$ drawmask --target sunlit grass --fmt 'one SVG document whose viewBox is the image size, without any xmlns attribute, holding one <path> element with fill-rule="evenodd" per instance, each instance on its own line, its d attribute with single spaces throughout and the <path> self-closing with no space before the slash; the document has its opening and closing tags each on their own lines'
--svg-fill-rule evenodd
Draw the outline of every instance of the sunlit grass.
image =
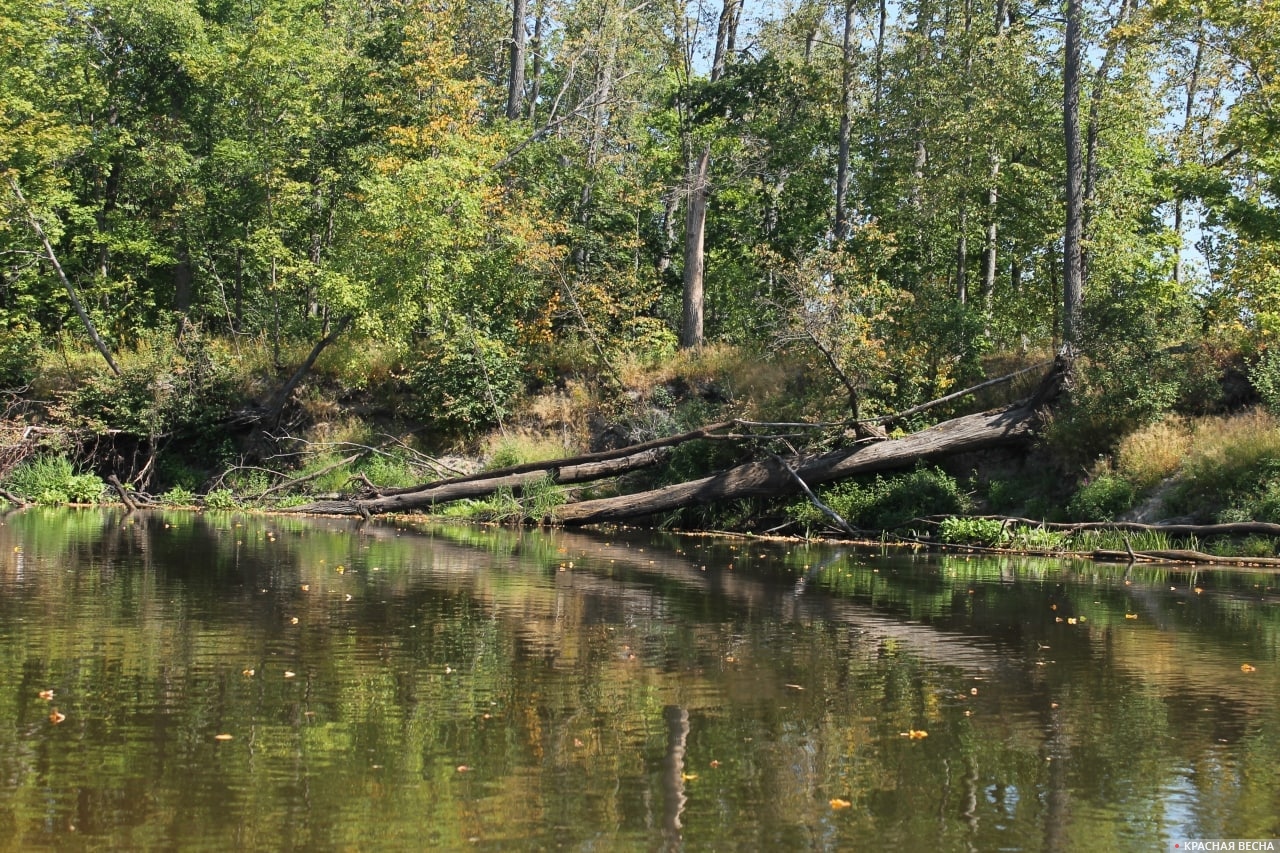
<svg viewBox="0 0 1280 853">
<path fill-rule="evenodd" d="M 1140 491 L 1148 490 L 1177 472 L 1192 444 L 1192 427 L 1184 418 L 1171 417 L 1143 427 L 1124 437 L 1117 448 L 1114 463 L 1116 472 L 1127 479 Z"/>
</svg>

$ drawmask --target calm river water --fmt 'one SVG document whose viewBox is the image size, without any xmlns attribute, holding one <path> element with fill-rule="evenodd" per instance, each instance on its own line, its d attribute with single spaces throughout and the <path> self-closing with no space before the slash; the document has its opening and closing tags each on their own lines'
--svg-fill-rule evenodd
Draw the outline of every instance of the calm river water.
<svg viewBox="0 0 1280 853">
<path fill-rule="evenodd" d="M 0 542 L 0 849 L 414 850 L 475 848 L 621 850 L 1164 850 L 1183 838 L 1280 838 L 1280 584 L 1275 574 L 1093 565 L 1081 562 L 870 552 L 748 540 L 403 526 L 231 515 L 33 509 L 4 515 Z"/>
</svg>

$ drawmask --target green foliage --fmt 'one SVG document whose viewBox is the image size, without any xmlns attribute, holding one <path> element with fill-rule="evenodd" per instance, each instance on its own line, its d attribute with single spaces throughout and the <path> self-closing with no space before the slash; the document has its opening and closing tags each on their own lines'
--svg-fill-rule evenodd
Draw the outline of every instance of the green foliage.
<svg viewBox="0 0 1280 853">
<path fill-rule="evenodd" d="M 980 545 L 993 547 L 1007 542 L 1010 537 L 1006 524 L 998 519 L 959 517 L 952 517 L 941 520 L 938 535 L 943 543 Z"/>
<path fill-rule="evenodd" d="M 1264 404 L 1273 414 L 1280 415 L 1280 348 L 1273 347 L 1264 351 L 1249 369 L 1249 379 Z"/>
<path fill-rule="evenodd" d="M 415 484 L 421 479 L 411 465 L 401 456 L 397 454 L 376 454 L 361 465 L 360 469 L 370 481 L 379 486 L 392 487 L 401 487 Z"/>
<path fill-rule="evenodd" d="M 77 388 L 63 395 L 52 417 L 69 428 L 99 433 L 115 429 L 143 439 L 215 439 L 215 427 L 224 419 L 233 399 L 228 366 L 197 330 L 187 329 L 179 339 L 160 329 L 147 332 L 140 340 L 135 353 L 123 362 L 120 376 L 103 371 L 88 377 Z"/>
<path fill-rule="evenodd" d="M 238 508 L 239 504 L 234 495 L 230 489 L 223 488 L 212 491 L 205 495 L 203 501 L 205 509 L 217 511 L 234 509 Z"/>
<path fill-rule="evenodd" d="M 1008 540 L 1008 547 L 1028 551 L 1051 551 L 1063 549 L 1068 544 L 1070 537 L 1066 532 L 1051 530 L 1044 527 L 1031 527 L 1023 525 L 1017 525 L 1013 530 Z"/>
<path fill-rule="evenodd" d="M 166 505 L 178 507 L 188 507 L 196 505 L 196 496 L 194 492 L 179 485 L 175 485 L 161 496 L 161 501 Z"/>
<path fill-rule="evenodd" d="M 521 491 L 520 502 L 524 510 L 525 517 L 539 522 L 554 519 L 555 509 L 565 503 L 565 496 L 563 487 L 558 486 L 548 474 L 525 485 Z"/>
<path fill-rule="evenodd" d="M 1198 423 L 1194 429 L 1190 448 L 1179 472 L 1179 483 L 1165 501 L 1170 512 L 1227 521 L 1262 520 L 1280 523 L 1280 426 L 1275 418 L 1261 411 L 1228 419 L 1214 418 Z"/>
<path fill-rule="evenodd" d="M 1070 501 L 1067 507 L 1068 514 L 1073 520 L 1088 521 L 1100 521 L 1111 520 L 1133 507 L 1136 496 L 1136 490 L 1133 484 L 1122 476 L 1108 471 L 1090 479 L 1082 485 Z"/>
<path fill-rule="evenodd" d="M 77 474 L 71 461 L 61 456 L 43 454 L 25 461 L 8 474 L 4 481 L 8 489 L 39 504 L 94 503 L 100 499 L 106 487 L 102 479 L 91 473 Z"/>
<path fill-rule="evenodd" d="M 469 433 L 497 424 L 508 414 L 512 401 L 521 388 L 521 377 L 516 354 L 504 342 L 464 326 L 451 332 L 435 331 L 420 343 L 404 373 L 404 381 L 409 393 L 406 408 L 409 414 L 433 424 L 446 433 Z"/>
<path fill-rule="evenodd" d="M 964 513 L 969 507 L 970 500 L 953 477 L 936 467 L 919 467 L 913 471 L 886 477 L 878 475 L 869 480 L 852 480 L 820 489 L 819 497 L 853 526 L 864 529 L 890 530 L 900 527 L 912 519 L 921 516 Z M 826 518 L 813 504 L 796 502 L 788 508 L 788 515 L 805 524 L 815 526 L 825 523 Z"/>
<path fill-rule="evenodd" d="M 16 328 L 7 330 L 0 330 L 0 390 L 16 390 L 28 385 L 35 376 L 40 362 L 41 344 L 39 335 L 27 329 Z"/>
</svg>

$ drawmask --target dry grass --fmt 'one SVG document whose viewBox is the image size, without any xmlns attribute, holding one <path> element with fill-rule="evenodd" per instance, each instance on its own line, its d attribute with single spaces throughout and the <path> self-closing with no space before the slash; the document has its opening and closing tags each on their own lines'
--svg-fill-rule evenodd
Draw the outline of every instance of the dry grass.
<svg viewBox="0 0 1280 853">
<path fill-rule="evenodd" d="M 483 455 L 486 459 L 485 468 L 492 469 L 533 462 L 539 462 L 563 458 L 578 452 L 574 446 L 566 445 L 557 438 L 521 429 L 509 430 L 504 434 L 491 434 L 484 442 Z"/>
<path fill-rule="evenodd" d="M 1255 478 L 1265 469 L 1273 469 L 1280 464 L 1280 420 L 1263 409 L 1259 408 L 1246 413 L 1224 417 L 1209 417 L 1198 419 L 1193 424 L 1189 449 L 1182 465 L 1183 474 L 1192 482 L 1219 483 L 1229 488 Z"/>
<path fill-rule="evenodd" d="M 1192 427 L 1184 418 L 1170 417 L 1142 428 L 1124 437 L 1117 449 L 1114 462 L 1116 471 L 1127 479 L 1140 491 L 1148 490 L 1178 471 L 1192 443 Z"/>
</svg>

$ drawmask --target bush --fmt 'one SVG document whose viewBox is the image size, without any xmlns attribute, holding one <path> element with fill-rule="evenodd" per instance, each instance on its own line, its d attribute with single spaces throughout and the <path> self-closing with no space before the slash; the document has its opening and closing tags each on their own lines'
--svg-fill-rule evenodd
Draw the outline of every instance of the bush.
<svg viewBox="0 0 1280 853">
<path fill-rule="evenodd" d="M 93 473 L 76 474 L 71 461 L 62 456 L 42 455 L 25 461 L 5 477 L 5 484 L 8 489 L 39 504 L 92 503 L 99 501 L 106 484 Z"/>
<path fill-rule="evenodd" d="M 411 396 L 406 408 L 410 415 L 435 425 L 445 432 L 463 434 L 477 431 L 497 424 L 506 417 L 513 399 L 522 386 L 517 356 L 501 341 L 469 328 L 464 328 L 451 335 L 441 331 L 430 335 L 418 348 L 403 377 Z"/>
<path fill-rule="evenodd" d="M 196 496 L 192 491 L 179 485 L 172 488 L 161 496 L 161 502 L 169 506 L 182 507 L 187 507 L 195 505 L 196 501 Z"/>
<path fill-rule="evenodd" d="M 1006 524 L 998 519 L 953 517 L 942 520 L 939 530 L 939 537 L 944 543 L 955 544 L 972 544 L 988 546 L 996 546 L 1008 540 L 1009 536 Z"/>
<path fill-rule="evenodd" d="M 1193 437 L 1181 469 L 1181 484 L 1165 502 L 1172 512 L 1228 521 L 1251 520 L 1280 520 L 1280 420 L 1262 409 L 1230 418 L 1209 418 L 1198 421 L 1193 430 Z"/>
<path fill-rule="evenodd" d="M 1132 483 L 1120 475 L 1108 472 L 1099 475 L 1084 484 L 1070 501 L 1067 508 L 1068 514 L 1073 520 L 1086 521 L 1098 521 L 1111 520 L 1133 507 L 1138 492 Z"/>
<path fill-rule="evenodd" d="M 204 499 L 204 505 L 207 510 L 228 510 L 237 508 L 238 504 L 231 490 L 227 489 L 220 489 L 209 492 Z"/>
<path fill-rule="evenodd" d="M 1250 382 L 1258 394 L 1266 408 L 1273 414 L 1280 415 L 1280 349 L 1267 349 L 1250 368 L 1248 372 Z"/>
<path fill-rule="evenodd" d="M 31 382 L 39 365 L 40 353 L 40 339 L 37 333 L 19 329 L 0 330 L 0 390 L 17 390 Z"/>
<path fill-rule="evenodd" d="M 888 477 L 877 475 L 871 480 L 849 481 L 820 490 L 819 497 L 853 526 L 865 529 L 893 530 L 916 517 L 942 514 L 953 515 L 968 511 L 970 504 L 968 496 L 962 493 L 956 480 L 937 467 L 919 467 L 913 471 Z M 816 525 L 824 523 L 826 518 L 817 508 L 808 503 L 797 502 L 790 507 L 789 514 L 802 523 Z"/>
</svg>

